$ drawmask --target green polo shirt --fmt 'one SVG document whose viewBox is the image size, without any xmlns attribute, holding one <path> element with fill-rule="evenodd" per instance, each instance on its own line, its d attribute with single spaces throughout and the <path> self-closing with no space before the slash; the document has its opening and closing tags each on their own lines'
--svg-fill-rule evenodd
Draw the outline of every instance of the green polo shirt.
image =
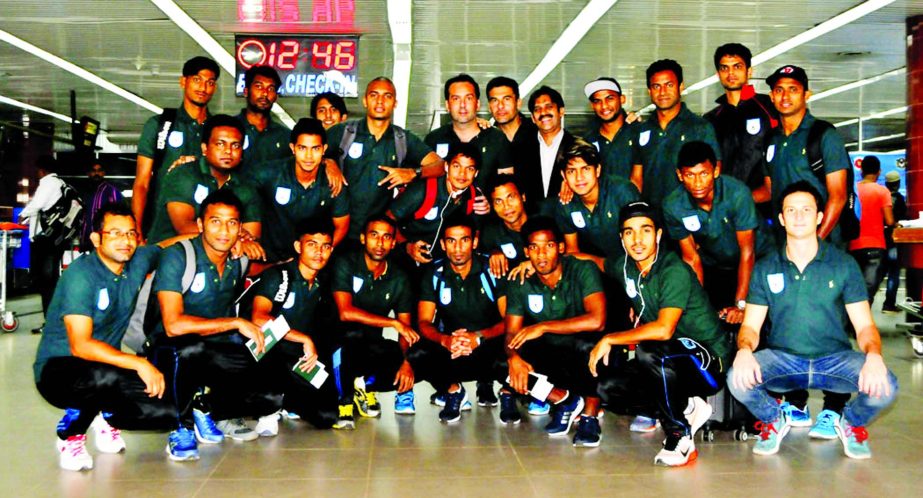
<svg viewBox="0 0 923 498">
<path fill-rule="evenodd" d="M 604 257 L 614 257 L 623 253 L 622 246 L 618 243 L 619 237 L 618 215 L 621 208 L 631 202 L 639 200 L 640 196 L 635 186 L 630 181 L 620 178 L 600 178 L 598 202 L 593 211 L 589 210 L 576 194 L 566 206 L 555 202 L 555 217 L 558 225 L 564 234 L 577 234 L 579 247 L 581 252 Z"/>
<path fill-rule="evenodd" d="M 405 272 L 392 262 L 388 260 L 387 269 L 376 279 L 365 263 L 364 251 L 360 250 L 339 257 L 334 264 L 332 291 L 337 292 L 349 292 L 352 296 L 352 302 L 355 307 L 379 316 L 387 316 L 392 311 L 396 314 L 414 312 L 414 303 L 409 280 Z M 346 326 L 374 332 L 374 328 L 354 323 Z"/>
<path fill-rule="evenodd" d="M 160 201 L 154 208 L 155 213 L 153 222 L 148 234 L 148 243 L 156 243 L 177 235 L 167 212 L 167 203 L 176 202 L 190 205 L 196 208 L 197 216 L 199 206 L 209 194 L 219 188 L 217 181 L 211 174 L 203 157 L 197 161 L 179 165 L 166 176 L 159 195 Z M 241 214 L 241 222 L 260 222 L 260 202 L 256 190 L 235 171 L 221 188 L 229 188 L 236 194 L 243 204 L 245 210 Z"/>
<path fill-rule="evenodd" d="M 350 199 L 349 210 L 351 218 L 348 239 L 358 240 L 366 222 L 370 215 L 384 213 L 393 197 L 393 191 L 385 186 L 378 187 L 378 183 L 386 177 L 387 173 L 379 169 L 379 166 L 398 167 L 397 163 L 393 125 L 389 126 L 378 142 L 368 129 L 367 122 L 365 118 L 357 120 L 357 133 L 354 141 L 345 154 L 340 166 L 350 187 Z M 418 167 L 431 150 L 414 134 L 405 130 L 407 149 L 407 154 L 402 167 Z M 330 149 L 339 149 L 347 123 L 340 123 L 327 130 L 327 140 Z"/>
<path fill-rule="evenodd" d="M 848 318 L 845 305 L 869 300 L 861 272 L 855 260 L 845 252 L 822 240 L 817 254 L 802 272 L 787 258 L 784 247 L 773 252 L 756 263 L 751 280 L 747 302 L 752 304 L 768 306 L 772 327 L 768 337 L 768 347 L 804 357 L 815 358 L 829 354 L 853 349 L 845 331 Z"/>
<path fill-rule="evenodd" d="M 390 212 L 394 215 L 403 236 L 410 242 L 423 241 L 434 246 L 438 246 L 437 236 L 442 220 L 447 219 L 458 213 L 466 214 L 469 204 L 473 199 L 469 188 L 451 200 L 448 192 L 446 176 L 435 180 L 436 189 L 435 202 L 419 220 L 416 215 L 423 205 L 427 194 L 429 180 L 416 181 L 409 185 L 403 193 L 393 201 L 390 207 Z"/>
<path fill-rule="evenodd" d="M 829 198 L 825 182 L 820 182 L 810 168 L 807 152 L 807 142 L 810 129 L 816 119 L 808 110 L 798 128 L 791 135 L 786 136 L 781 125 L 773 131 L 766 153 L 768 175 L 771 180 L 773 206 L 780 206 L 780 195 L 786 187 L 798 181 L 807 181 L 819 191 L 824 201 Z M 846 151 L 842 137 L 833 128 L 824 132 L 821 139 L 821 149 L 825 174 L 851 168 L 851 162 Z M 835 243 L 840 241 L 838 225 L 831 234 L 829 239 Z"/>
<path fill-rule="evenodd" d="M 632 138 L 637 134 L 636 123 L 624 123 L 611 141 L 601 134 L 598 126 L 593 128 L 583 139 L 597 147 L 603 166 L 603 176 L 610 178 L 620 178 L 629 180 L 633 164 L 632 157 Z"/>
<path fill-rule="evenodd" d="M 191 239 L 195 254 L 195 274 L 190 287 L 183 296 L 184 314 L 207 319 L 223 318 L 235 316 L 234 304 L 244 277 L 240 260 L 228 258 L 223 273 L 219 275 L 216 267 L 205 253 L 202 236 Z M 152 298 L 156 304 L 156 293 L 164 291 L 183 293 L 182 276 L 186 267 L 186 252 L 180 244 L 175 244 L 164 251 L 154 278 Z M 226 341 L 244 343 L 244 338 L 236 330 L 205 337 L 210 341 Z M 153 335 L 158 336 L 164 334 L 163 322 L 159 320 L 154 329 Z"/>
<path fill-rule="evenodd" d="M 699 283 L 692 269 L 675 253 L 668 251 L 661 251 L 656 261 L 646 276 L 641 277 L 637 267 L 633 260 L 626 261 L 626 256 L 607 259 L 605 265 L 606 274 L 621 283 L 630 300 L 635 313 L 640 313 L 641 324 L 656 321 L 661 310 L 667 308 L 679 308 L 682 313 L 673 335 L 675 339 L 687 338 L 696 341 L 724 360 L 728 359 L 730 350 L 726 336 L 721 327 L 717 313 L 710 304 L 706 293 Z"/>
<path fill-rule="evenodd" d="M 302 275 L 298 266 L 298 261 L 292 261 L 284 265 L 271 267 L 260 274 L 260 278 L 254 291 L 254 296 L 262 296 L 275 304 L 275 298 L 283 282 L 283 269 L 287 271 L 288 281 L 288 292 L 279 309 L 279 315 L 284 316 L 290 327 L 294 330 L 313 336 L 317 333 L 322 334 L 326 331 L 315 330 L 315 312 L 322 296 L 322 292 L 328 284 L 323 281 L 323 276 L 318 274 L 312 287 Z"/>
<path fill-rule="evenodd" d="M 494 251 L 498 251 L 504 254 L 508 260 L 510 270 L 514 267 L 527 259 L 524 253 L 524 249 L 526 242 L 521 233 L 510 229 L 499 219 L 495 217 L 486 224 L 481 233 L 479 239 L 479 245 L 477 250 L 483 254 L 490 256 Z"/>
<path fill-rule="evenodd" d="M 513 162 L 511 146 L 504 133 L 496 128 L 483 129 L 469 142 L 480 150 L 481 155 L 479 172 L 475 180 L 475 185 L 484 192 L 495 174 L 501 169 L 513 167 Z M 424 139 L 425 144 L 432 149 L 445 160 L 451 146 L 461 142 L 454 131 L 451 123 L 430 132 Z"/>
<path fill-rule="evenodd" d="M 296 230 L 300 222 L 312 217 L 340 218 L 348 215 L 348 195 L 346 186 L 337 197 L 333 198 L 324 167 L 319 165 L 315 181 L 307 187 L 303 187 L 297 180 L 295 159 L 289 154 L 289 158 L 261 163 L 259 168 L 251 169 L 246 175 L 248 183 L 257 191 L 261 200 L 262 235 L 261 240 L 269 261 L 277 261 L 286 259 L 295 255 L 293 243 L 298 236 Z"/>
<path fill-rule="evenodd" d="M 726 269 L 735 269 L 738 265 L 740 253 L 736 232 L 741 231 L 754 230 L 755 244 L 754 248 L 757 259 L 771 251 L 773 246 L 772 237 L 765 222 L 758 215 L 750 190 L 745 184 L 733 177 L 722 175 L 715 179 L 713 204 L 710 212 L 700 208 L 685 188 L 678 188 L 668 195 L 664 201 L 663 210 L 664 219 L 669 235 L 673 240 L 680 241 L 691 235 L 698 247 L 699 255 L 704 265 Z"/>
<path fill-rule="evenodd" d="M 472 265 L 467 277 L 463 278 L 453 270 L 450 264 L 444 260 L 430 266 L 424 273 L 419 297 L 420 301 L 436 303 L 436 318 L 442 322 L 444 335 L 464 327 L 471 332 L 487 329 L 502 321 L 496 301 L 504 292 L 505 278 L 495 279 L 489 274 L 489 266 L 486 260 L 475 255 L 472 259 Z"/>
<path fill-rule="evenodd" d="M 247 171 L 251 169 L 251 165 L 259 165 L 265 162 L 290 157 L 292 152 L 289 147 L 291 130 L 287 127 L 271 118 L 267 127 L 261 132 L 254 125 L 250 124 L 246 117 L 246 110 L 242 110 L 236 117 L 243 125 L 245 132 L 243 147 L 243 157 L 239 167 L 239 171 Z"/>
<path fill-rule="evenodd" d="M 507 315 L 523 316 L 525 326 L 548 321 L 572 318 L 586 313 L 583 300 L 592 294 L 604 292 L 601 276 L 597 268 L 593 263 L 568 256 L 561 256 L 563 271 L 561 278 L 553 289 L 543 284 L 536 273 L 519 286 L 512 282 L 507 288 Z M 552 337 L 559 336 L 552 333 Z"/>
<path fill-rule="evenodd" d="M 157 264 L 161 251 L 158 246 L 142 246 L 137 249 L 132 259 L 125 263 L 120 274 L 115 274 L 106 266 L 95 252 L 78 258 L 63 273 L 57 285 L 48 309 L 43 333 L 38 346 L 34 368 L 35 381 L 39 380 L 43 366 L 51 358 L 72 356 L 64 320 L 66 315 L 81 315 L 92 319 L 92 338 L 119 350 L 141 287 L 147 275 Z"/>
<path fill-rule="evenodd" d="M 693 113 L 682 102 L 680 111 L 676 117 L 668 123 L 666 129 L 661 129 L 655 113 L 649 119 L 636 127 L 632 142 L 633 164 L 642 164 L 642 199 L 658 207 L 662 205 L 663 199 L 680 184 L 675 173 L 680 149 L 686 142 L 701 141 L 711 146 L 715 153 L 717 159 L 721 160 L 721 149 L 717 141 L 715 132 L 711 124 L 703 118 Z"/>
<path fill-rule="evenodd" d="M 169 166 L 181 156 L 201 156 L 201 135 L 203 125 L 199 123 L 189 115 L 182 104 L 177 109 L 176 119 L 172 125 L 167 140 L 161 165 L 153 165 L 157 175 L 151 181 L 159 183 Z M 155 115 L 148 119 L 144 124 L 138 144 L 138 155 L 153 159 L 156 151 L 159 115 Z"/>
</svg>

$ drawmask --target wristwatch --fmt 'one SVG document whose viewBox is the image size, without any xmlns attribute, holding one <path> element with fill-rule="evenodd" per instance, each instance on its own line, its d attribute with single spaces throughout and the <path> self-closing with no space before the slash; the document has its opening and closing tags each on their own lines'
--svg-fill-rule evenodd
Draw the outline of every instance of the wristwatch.
<svg viewBox="0 0 923 498">
<path fill-rule="evenodd" d="M 737 309 L 742 311 L 745 309 L 746 305 L 746 301 L 742 299 L 736 302 L 736 305 Z"/>
</svg>

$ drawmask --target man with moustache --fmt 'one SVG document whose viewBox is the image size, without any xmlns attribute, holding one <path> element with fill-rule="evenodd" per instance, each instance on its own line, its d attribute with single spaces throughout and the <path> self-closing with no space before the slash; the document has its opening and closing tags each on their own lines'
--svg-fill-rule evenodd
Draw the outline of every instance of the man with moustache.
<svg viewBox="0 0 923 498">
<path fill-rule="evenodd" d="M 614 78 L 606 77 L 601 77 L 586 84 L 583 89 L 598 120 L 598 127 L 590 131 L 584 138 L 588 142 L 594 145 L 599 152 L 603 169 L 603 176 L 610 178 L 616 177 L 628 180 L 632 175 L 632 140 L 635 125 L 630 124 L 626 121 L 627 115 L 622 106 L 626 103 L 626 99 L 619 84 Z"/>
<path fill-rule="evenodd" d="M 278 98 L 277 89 L 282 82 L 276 70 L 268 66 L 254 65 L 245 72 L 243 96 L 246 100 L 246 106 L 237 117 L 244 126 L 245 133 L 243 148 L 243 158 L 240 166 L 241 172 L 256 168 L 264 162 L 288 157 L 288 149 L 285 145 L 291 131 L 285 126 L 272 118 L 271 110 Z"/>
</svg>

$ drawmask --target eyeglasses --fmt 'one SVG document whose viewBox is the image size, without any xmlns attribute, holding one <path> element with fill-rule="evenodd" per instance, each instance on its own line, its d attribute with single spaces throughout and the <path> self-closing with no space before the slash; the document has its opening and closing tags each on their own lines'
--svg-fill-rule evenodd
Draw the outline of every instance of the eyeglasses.
<svg viewBox="0 0 923 498">
<path fill-rule="evenodd" d="M 137 240 L 139 233 L 135 230 L 124 231 L 117 229 L 112 229 L 107 231 L 101 231 L 100 233 L 107 235 L 112 238 L 121 238 L 126 237 L 132 240 Z"/>
</svg>

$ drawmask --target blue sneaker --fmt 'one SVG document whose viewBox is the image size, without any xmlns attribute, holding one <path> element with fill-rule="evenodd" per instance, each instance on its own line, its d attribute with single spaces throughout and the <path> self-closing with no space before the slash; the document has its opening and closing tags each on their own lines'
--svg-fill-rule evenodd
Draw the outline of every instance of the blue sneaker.
<svg viewBox="0 0 923 498">
<path fill-rule="evenodd" d="M 209 414 L 198 409 L 193 409 L 194 427 L 194 434 L 197 441 L 203 444 L 216 444 L 221 443 L 224 439 L 224 434 L 216 425 Z"/>
<path fill-rule="evenodd" d="M 193 430 L 185 428 L 180 428 L 171 432 L 168 437 L 168 443 L 166 447 L 166 451 L 170 460 L 177 461 L 182 461 L 195 460 L 199 459 L 199 454 L 196 442 L 196 435 Z"/>
<path fill-rule="evenodd" d="M 551 415 L 551 420 L 544 428 L 545 432 L 550 436 L 557 436 L 566 435 L 574 421 L 580 416 L 584 406 L 584 399 L 580 396 L 570 395 L 566 400 L 554 405 Z"/>
<path fill-rule="evenodd" d="M 824 409 L 817 417 L 815 423 L 809 432 L 810 438 L 830 440 L 837 439 L 836 427 L 840 421 L 840 415 L 834 411 Z"/>
<path fill-rule="evenodd" d="M 865 428 L 860 426 L 853 427 L 841 416 L 839 423 L 835 426 L 838 435 L 843 445 L 844 452 L 849 458 L 858 459 L 869 459 L 871 455 L 870 449 L 867 440 L 868 434 Z"/>
<path fill-rule="evenodd" d="M 396 414 L 415 414 L 414 392 L 411 389 L 403 393 L 397 393 L 395 396 L 394 408 Z"/>
<path fill-rule="evenodd" d="M 548 402 L 535 400 L 534 397 L 528 406 L 528 414 L 534 416 L 538 416 L 547 415 L 550 411 L 550 405 Z"/>
<path fill-rule="evenodd" d="M 807 406 L 802 410 L 787 402 L 782 402 L 780 407 L 785 413 L 788 418 L 790 427 L 810 427 L 812 424 L 809 407 Z"/>
<path fill-rule="evenodd" d="M 779 417 L 775 420 L 771 422 L 757 422 L 756 426 L 760 433 L 757 437 L 756 443 L 753 449 L 753 454 L 764 455 L 771 455 L 777 453 L 780 447 L 782 439 L 786 436 L 791 427 L 788 422 L 786 412 L 782 411 Z"/>
<path fill-rule="evenodd" d="M 444 407 L 446 402 L 445 393 L 437 393 L 431 394 L 430 401 L 431 404 L 440 407 Z M 466 397 L 461 407 L 461 411 L 470 411 L 473 405 Z"/>
<path fill-rule="evenodd" d="M 581 415 L 578 420 L 576 432 L 573 441 L 573 446 L 578 447 L 595 447 L 599 446 L 601 439 L 601 428 L 597 417 Z"/>
<path fill-rule="evenodd" d="M 655 431 L 659 425 L 659 420 L 641 415 L 637 415 L 632 421 L 629 428 L 631 432 L 644 433 L 649 433 Z"/>
<path fill-rule="evenodd" d="M 75 409 L 67 408 L 62 418 L 58 423 L 56 429 L 58 434 L 65 433 L 72 423 L 79 417 L 80 413 L 80 409 Z"/>
<path fill-rule="evenodd" d="M 517 424 L 521 422 L 521 417 L 517 405 L 517 399 L 512 393 L 500 392 L 499 396 L 500 412 L 499 416 L 502 423 L 507 424 Z"/>
<path fill-rule="evenodd" d="M 460 420 L 463 403 L 468 402 L 468 396 L 463 386 L 460 390 L 454 393 L 445 393 L 445 406 L 439 413 L 439 420 L 445 423 L 451 423 Z"/>
</svg>

